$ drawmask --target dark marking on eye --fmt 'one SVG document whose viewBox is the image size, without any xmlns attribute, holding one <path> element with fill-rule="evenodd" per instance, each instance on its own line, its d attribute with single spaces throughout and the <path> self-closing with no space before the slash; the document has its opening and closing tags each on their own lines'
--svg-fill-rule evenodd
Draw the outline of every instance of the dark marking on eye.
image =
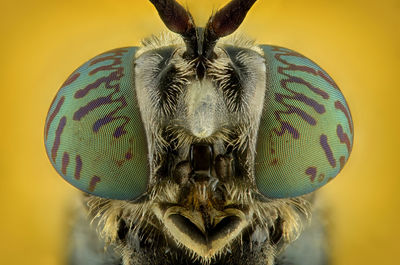
<svg viewBox="0 0 400 265">
<path fill-rule="evenodd" d="M 63 153 L 62 162 L 62 168 L 61 170 L 64 175 L 66 175 L 67 171 L 67 169 L 69 162 L 69 154 L 66 152 Z"/>
<path fill-rule="evenodd" d="M 103 105 L 112 103 L 112 100 L 110 96 L 105 96 L 107 97 L 101 97 L 91 101 L 86 105 L 85 106 L 80 108 L 74 113 L 73 120 L 79 121 L 91 111 Z M 100 126 L 94 126 L 94 131 L 97 131 Z"/>
<path fill-rule="evenodd" d="M 307 105 L 312 107 L 318 114 L 322 114 L 326 112 L 324 105 L 320 104 L 315 100 L 308 97 L 303 94 L 299 93 L 294 93 L 293 99 L 304 103 Z M 296 82 L 297 77 L 295 78 L 291 78 L 285 81 L 288 82 Z"/>
<path fill-rule="evenodd" d="M 275 158 L 268 164 L 273 165 L 277 165 L 278 164 L 278 160 L 279 159 Z"/>
<path fill-rule="evenodd" d="M 132 158 L 132 154 L 129 150 L 125 155 L 125 157 L 128 161 L 129 160 Z"/>
<path fill-rule="evenodd" d="M 61 88 L 62 88 L 71 84 L 80 76 L 80 73 L 78 72 L 73 74 L 62 84 Z"/>
<path fill-rule="evenodd" d="M 79 108 L 74 114 L 73 120 L 80 121 L 83 117 L 87 115 L 92 111 L 104 105 L 110 105 L 114 103 L 121 103 L 112 109 L 112 107 L 108 108 L 108 113 L 96 120 L 96 121 L 93 125 L 93 131 L 95 132 L 99 131 L 101 127 L 113 121 L 122 120 L 122 124 L 115 128 L 113 135 L 115 138 L 119 138 L 126 133 L 125 126 L 131 119 L 127 116 L 118 116 L 117 113 L 128 105 L 124 95 L 119 96 L 120 88 L 120 80 L 124 75 L 124 68 L 122 65 L 122 56 L 129 50 L 123 49 L 117 49 L 107 53 L 106 52 L 104 57 L 97 58 L 90 62 L 89 66 L 93 66 L 101 62 L 107 61 L 111 61 L 110 64 L 99 66 L 90 71 L 89 76 L 99 72 L 103 72 L 112 71 L 106 76 L 103 75 L 90 84 L 89 84 L 82 89 L 76 91 L 74 95 L 75 98 L 84 98 L 91 90 L 100 87 L 103 83 L 105 89 L 110 89 L 111 93 L 106 96 L 95 98 L 84 106 Z"/>
<path fill-rule="evenodd" d="M 281 136 L 282 135 L 287 131 L 291 134 L 294 139 L 298 139 L 299 137 L 299 133 L 297 129 L 296 129 L 290 124 L 289 123 L 282 120 L 278 118 L 279 116 L 279 115 L 276 111 L 275 113 L 275 118 L 280 122 L 281 126 L 279 131 L 275 128 L 274 127 L 274 131 L 277 135 Z"/>
<path fill-rule="evenodd" d="M 314 86 L 309 82 L 308 82 L 301 78 L 294 76 L 290 76 L 291 81 L 301 84 L 302 84 L 306 86 L 312 91 L 316 94 L 320 95 L 323 99 L 329 99 L 330 97 L 328 93 L 319 88 Z M 285 75 L 289 76 L 288 74 Z M 288 70 L 287 68 L 286 70 Z"/>
<path fill-rule="evenodd" d="M 130 150 L 125 153 L 124 158 L 119 160 L 115 160 L 115 162 L 119 167 L 123 165 L 123 164 L 129 160 L 131 160 L 133 157 L 133 153 L 132 155 L 131 147 Z M 130 139 L 130 144 L 132 144 L 131 140 Z"/>
<path fill-rule="evenodd" d="M 295 95 L 293 96 L 287 96 L 279 93 L 275 93 L 275 100 L 287 107 L 287 111 L 276 111 L 276 113 L 278 113 L 279 120 L 281 121 L 280 114 L 296 114 L 309 124 L 312 125 L 316 125 L 316 120 L 310 115 L 301 109 L 295 106 L 288 104 L 284 102 L 284 99 L 291 99 L 299 101 L 304 103 L 314 108 L 314 109 L 317 113 L 321 114 L 325 112 L 325 107 L 322 105 L 300 93 L 295 93 Z M 290 79 L 284 79 L 286 80 L 281 80 L 282 82 L 281 83 L 286 81 L 290 81 Z M 282 86 L 286 87 L 286 84 Z"/>
<path fill-rule="evenodd" d="M 341 143 L 345 143 L 347 148 L 348 153 L 352 152 L 351 151 L 351 145 L 350 140 L 347 134 L 343 131 L 343 127 L 339 124 L 337 126 L 337 135 L 340 140 Z"/>
<path fill-rule="evenodd" d="M 344 114 L 345 115 L 348 122 L 349 128 L 351 133 L 353 133 L 353 125 L 351 121 L 350 113 L 349 113 L 344 105 L 339 101 L 335 101 L 335 108 L 341 110 Z"/>
<path fill-rule="evenodd" d="M 98 79 L 92 83 L 87 85 L 85 88 L 78 90 L 75 92 L 74 97 L 78 99 L 81 98 L 85 97 L 92 89 L 96 89 L 97 88 L 102 84 L 104 83 L 106 88 L 110 89 L 113 88 L 119 91 L 119 83 L 112 85 L 111 82 L 119 80 L 123 77 L 123 69 L 122 67 L 111 73 L 108 76 L 102 77 Z"/>
<path fill-rule="evenodd" d="M 127 122 L 129 120 L 126 120 L 125 124 L 122 126 L 117 127 L 114 132 L 113 137 L 118 138 L 123 135 L 127 132 L 124 128 L 124 126 Z"/>
<path fill-rule="evenodd" d="M 306 72 L 315 76 L 318 76 L 322 78 L 327 82 L 333 87 L 338 90 L 340 90 L 339 89 L 335 82 L 327 74 L 320 70 L 304 65 L 298 65 L 292 64 L 281 58 L 281 57 L 286 56 L 291 56 L 301 58 L 309 59 L 298 53 L 297 52 L 288 50 L 280 47 L 273 47 L 273 51 L 280 52 L 284 52 L 280 54 L 277 53 L 275 56 L 276 59 L 283 63 L 287 65 L 289 67 L 286 70 Z M 320 95 L 325 94 L 326 99 L 329 98 L 329 94 L 321 90 L 320 90 L 313 91 L 317 93 L 317 91 L 323 93 Z"/>
<path fill-rule="evenodd" d="M 51 156 L 54 163 L 56 162 L 56 159 L 58 150 L 60 143 L 60 137 L 66 124 L 66 120 L 67 120 L 65 116 L 63 116 L 60 120 L 57 128 L 55 137 L 51 152 Z"/>
<path fill-rule="evenodd" d="M 118 81 L 124 76 L 123 71 L 124 68 L 121 66 L 122 62 L 121 57 L 129 50 L 123 49 L 116 49 L 110 52 L 106 53 L 107 56 L 97 58 L 90 62 L 90 66 L 109 60 L 112 60 L 112 63 L 107 65 L 102 65 L 90 71 L 89 75 L 92 75 L 100 71 L 113 71 L 107 76 L 101 77 L 93 82 L 94 83 L 89 84 L 84 88 L 77 91 L 74 95 L 75 98 L 81 98 L 87 95 L 90 90 L 97 88 L 104 82 L 106 88 L 113 89 L 117 92 L 119 91 L 119 83 L 112 85 L 111 82 L 114 81 Z"/>
<path fill-rule="evenodd" d="M 109 60 L 113 60 L 114 61 L 112 64 L 108 65 L 103 65 L 96 68 L 89 72 L 89 75 L 92 75 L 98 72 L 102 71 L 106 71 L 117 70 L 113 72 L 107 77 L 111 77 L 113 75 L 119 75 L 119 74 L 123 75 L 122 71 L 121 71 L 120 67 L 116 67 L 116 68 L 113 66 L 121 65 L 122 62 L 120 57 L 115 57 L 118 55 L 111 55 L 106 57 L 95 59 L 97 60 L 92 61 L 90 65 L 93 65 L 103 61 Z M 121 52 L 119 55 L 123 55 Z"/>
<path fill-rule="evenodd" d="M 328 161 L 332 167 L 333 168 L 337 167 L 336 166 L 336 161 L 334 157 L 331 149 L 328 143 L 328 139 L 326 135 L 322 134 L 320 137 L 320 144 L 324 151 Z"/>
<path fill-rule="evenodd" d="M 344 166 L 346 162 L 346 160 L 345 156 L 341 156 L 339 159 L 340 164 L 340 168 L 341 170 Z"/>
<path fill-rule="evenodd" d="M 90 181 L 88 190 L 91 192 L 93 192 L 95 190 L 97 183 L 101 181 L 100 177 L 96 176 L 93 176 Z"/>
<path fill-rule="evenodd" d="M 316 167 L 312 166 L 314 167 L 308 167 L 305 172 L 306 174 L 310 176 L 311 183 L 312 182 L 314 182 L 316 175 L 317 171 Z"/>
<path fill-rule="evenodd" d="M 324 180 L 325 176 L 325 174 L 324 173 L 320 173 L 318 177 L 318 182 L 322 182 Z"/>
<path fill-rule="evenodd" d="M 52 113 L 51 114 L 46 125 L 46 129 L 45 133 L 46 141 L 48 137 L 48 132 L 52 122 L 60 110 L 64 102 L 65 98 L 66 97 L 62 96 L 57 103 L 56 107 Z"/>
<path fill-rule="evenodd" d="M 296 105 L 285 102 L 285 99 L 294 100 L 305 104 L 313 108 L 318 114 L 322 114 L 326 112 L 325 106 L 315 100 L 301 93 L 295 91 L 289 88 L 290 83 L 300 84 L 305 86 L 314 93 L 320 96 L 324 99 L 329 99 L 329 94 L 321 89 L 315 86 L 303 79 L 288 73 L 288 71 L 300 71 L 321 77 L 330 84 L 336 88 L 337 87 L 333 80 L 323 72 L 307 66 L 290 63 L 282 58 L 284 56 L 290 56 L 306 58 L 295 52 L 284 49 L 278 47 L 274 47 L 273 51 L 280 52 L 275 54 L 275 59 L 287 66 L 285 67 L 278 67 L 277 72 L 287 77 L 286 79 L 281 79 L 280 84 L 290 95 L 278 93 L 275 94 L 275 100 L 287 108 L 284 110 L 278 110 L 274 112 L 276 118 L 280 124 L 280 129 L 274 128 L 274 132 L 281 137 L 287 130 L 295 140 L 299 137 L 299 131 L 290 124 L 282 119 L 281 114 L 296 114 L 306 122 L 311 125 L 316 125 L 316 119 Z"/>
<path fill-rule="evenodd" d="M 96 132 L 103 126 L 113 121 L 121 119 L 123 120 L 123 124 L 119 126 L 114 130 L 113 137 L 118 138 L 126 133 L 125 126 L 130 120 L 130 118 L 126 116 L 113 116 L 117 113 L 116 112 L 127 106 L 127 102 L 126 102 L 124 97 L 121 97 L 117 99 L 108 103 L 109 104 L 116 102 L 120 102 L 122 104 L 106 116 L 96 121 L 93 126 L 93 131 Z"/>
<path fill-rule="evenodd" d="M 80 179 L 80 175 L 82 167 L 82 161 L 80 155 L 76 155 L 75 160 L 76 164 L 75 165 L 75 171 L 74 175 L 75 179 L 79 180 Z"/>
</svg>

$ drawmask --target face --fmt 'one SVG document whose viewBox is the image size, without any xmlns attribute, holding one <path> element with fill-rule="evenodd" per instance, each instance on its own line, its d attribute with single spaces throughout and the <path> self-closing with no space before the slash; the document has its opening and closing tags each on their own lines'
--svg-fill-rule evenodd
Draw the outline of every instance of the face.
<svg viewBox="0 0 400 265">
<path fill-rule="evenodd" d="M 172 264 L 195 261 L 235 264 L 240 260 L 253 264 L 272 264 L 274 259 L 299 233 L 302 222 L 309 217 L 311 195 L 305 195 L 324 185 L 339 173 L 349 156 L 352 144 L 352 121 L 346 102 L 333 80 L 317 65 L 302 55 L 284 48 L 266 45 L 258 46 L 243 37 L 223 38 L 236 30 L 254 1 L 233 1 L 211 17 L 205 28 L 195 27 L 190 14 L 174 1 L 168 3 L 173 6 L 167 11 L 160 1 L 152 1 L 166 25 L 173 32 L 144 40 L 142 48 L 130 47 L 112 50 L 90 60 L 75 71 L 62 86 L 52 105 L 46 122 L 45 135 L 46 146 L 50 160 L 63 178 L 86 193 L 90 213 L 96 219 L 104 237 L 120 251 L 124 264 Z"/>
<path fill-rule="evenodd" d="M 236 160 L 249 161 L 254 153 L 255 145 L 255 136 L 263 106 L 266 82 L 265 61 L 259 50 L 256 46 L 242 47 L 227 45 L 222 45 L 215 48 L 215 56 L 213 60 L 198 61 L 188 60 L 183 57 L 185 50 L 184 45 L 170 46 L 171 39 L 157 48 L 153 48 L 149 51 L 140 52 L 135 62 L 135 80 L 138 102 L 148 135 L 147 139 L 151 149 L 151 162 L 159 160 L 164 161 L 165 165 L 153 165 L 154 175 L 154 182 L 162 181 L 171 176 L 171 172 L 161 172 L 165 168 L 172 168 L 182 161 L 190 162 L 192 169 L 195 164 L 203 162 L 193 160 L 213 160 L 204 162 L 209 166 L 205 171 L 213 172 L 214 159 L 218 156 L 232 156 L 232 167 L 237 169 L 243 177 L 251 182 L 250 177 L 252 165 L 244 163 L 236 163 Z"/>
<path fill-rule="evenodd" d="M 173 39 L 163 43 L 159 40 L 153 39 L 152 49 L 140 52 L 136 60 L 135 72 L 138 101 L 148 133 L 147 141 L 150 145 L 150 162 L 152 166 L 151 182 L 154 195 L 151 208 L 159 223 L 166 227 L 168 236 L 200 256 L 206 258 L 211 258 L 221 251 L 242 233 L 242 230 L 249 226 L 255 211 L 242 199 L 231 197 L 236 193 L 240 197 L 251 197 L 254 187 L 254 179 L 252 175 L 254 163 L 255 135 L 263 105 L 266 84 L 265 61 L 257 46 L 240 47 L 229 45 L 216 46 L 213 60 L 195 61 L 184 57 L 185 49 L 184 42 L 175 46 L 170 45 Z"/>
</svg>

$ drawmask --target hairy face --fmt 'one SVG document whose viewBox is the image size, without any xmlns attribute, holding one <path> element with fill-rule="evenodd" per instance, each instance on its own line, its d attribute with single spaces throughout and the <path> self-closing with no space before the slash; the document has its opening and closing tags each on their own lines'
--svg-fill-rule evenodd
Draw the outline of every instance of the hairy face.
<svg viewBox="0 0 400 265">
<path fill-rule="evenodd" d="M 246 250 L 256 251 L 251 256 L 268 255 L 262 260 L 272 262 L 274 256 L 296 237 L 301 228 L 301 220 L 308 217 L 308 201 L 301 197 L 294 199 L 267 199 L 258 192 L 255 186 L 253 173 L 256 137 L 260 114 L 262 110 L 265 90 L 265 63 L 260 50 L 249 41 L 237 40 L 221 42 L 216 48 L 212 59 L 203 61 L 187 59 L 184 55 L 185 47 L 178 37 L 170 35 L 146 40 L 135 61 L 135 84 L 150 151 L 149 158 L 151 171 L 149 192 L 136 203 L 88 197 L 91 216 L 98 218 L 103 234 L 109 243 L 116 245 L 123 254 L 125 264 L 134 264 L 139 245 L 149 260 L 158 255 L 165 256 L 164 264 L 194 261 L 234 264 L 232 258 Z"/>
</svg>

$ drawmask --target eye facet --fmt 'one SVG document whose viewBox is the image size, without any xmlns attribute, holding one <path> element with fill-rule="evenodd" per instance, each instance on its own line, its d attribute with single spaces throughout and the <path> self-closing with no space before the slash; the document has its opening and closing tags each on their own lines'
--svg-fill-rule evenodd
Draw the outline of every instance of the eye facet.
<svg viewBox="0 0 400 265">
<path fill-rule="evenodd" d="M 336 84 L 329 75 L 313 62 L 300 54 L 291 50 L 279 47 L 261 46 L 265 54 L 267 70 L 267 84 L 265 102 L 258 133 L 255 167 L 255 180 L 259 191 L 267 197 L 278 198 L 299 196 L 313 191 L 324 185 L 338 174 L 346 162 L 351 152 L 353 141 L 353 127 L 351 115 L 345 99 Z"/>
<path fill-rule="evenodd" d="M 137 102 L 134 84 L 133 60 L 137 47 L 129 47 L 114 50 L 104 53 L 90 60 L 75 71 L 62 85 L 51 106 L 46 120 L 45 131 L 45 143 L 48 156 L 58 173 L 69 183 L 83 191 L 97 196 L 114 199 L 133 200 L 146 192 L 149 175 L 146 136 Z"/>
</svg>

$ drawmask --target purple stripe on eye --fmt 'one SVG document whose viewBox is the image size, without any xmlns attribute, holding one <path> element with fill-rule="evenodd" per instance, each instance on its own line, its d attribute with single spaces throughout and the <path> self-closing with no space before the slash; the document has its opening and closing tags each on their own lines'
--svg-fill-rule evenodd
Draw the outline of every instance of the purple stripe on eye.
<svg viewBox="0 0 400 265">
<path fill-rule="evenodd" d="M 275 58 L 281 62 L 289 66 L 285 69 L 287 70 L 296 71 L 300 71 L 309 73 L 315 76 L 319 76 L 322 78 L 336 89 L 339 90 L 339 89 L 335 82 L 326 74 L 322 71 L 305 65 L 298 65 L 292 64 L 281 58 L 284 56 L 291 56 L 295 57 L 308 59 L 302 55 L 294 51 L 290 51 L 284 48 L 280 47 L 273 47 L 273 51 L 278 52 L 284 52 L 280 54 L 275 54 Z"/>
<path fill-rule="evenodd" d="M 307 105 L 311 106 L 317 113 L 321 114 L 325 113 L 325 109 L 324 105 L 320 104 L 316 101 L 304 95 L 305 94 L 296 93 L 296 96 L 295 94 L 294 99 L 302 102 L 306 104 Z"/>
<path fill-rule="evenodd" d="M 287 131 L 291 134 L 294 139 L 298 139 L 299 137 L 299 133 L 293 126 L 288 123 L 284 121 L 281 121 L 279 117 L 279 113 L 275 112 L 275 115 L 276 119 L 280 121 L 281 125 L 280 130 L 277 130 L 277 128 L 274 128 L 274 132 L 279 136 L 281 136 Z"/>
<path fill-rule="evenodd" d="M 124 125 L 122 126 L 117 127 L 115 131 L 114 132 L 113 136 L 116 138 L 117 138 L 125 134 L 126 132 L 125 128 L 124 130 Z"/>
<path fill-rule="evenodd" d="M 304 121 L 313 126 L 317 124 L 317 119 L 308 113 L 308 109 L 303 107 L 300 103 L 302 103 L 313 108 L 317 114 L 322 114 L 326 112 L 325 106 L 312 98 L 296 91 L 301 89 L 299 86 L 290 86 L 292 82 L 295 85 L 299 84 L 306 87 L 315 94 L 320 96 L 324 99 L 329 99 L 330 95 L 325 91 L 320 88 L 316 87 L 309 82 L 290 72 L 298 71 L 305 72 L 322 78 L 327 82 L 336 88 L 337 87 L 333 80 L 317 67 L 313 68 L 305 65 L 296 65 L 282 58 L 283 56 L 304 58 L 303 56 L 295 52 L 293 52 L 277 47 L 273 49 L 276 52 L 282 52 L 274 54 L 275 59 L 285 65 L 287 67 L 278 66 L 277 71 L 282 75 L 288 77 L 280 79 L 280 85 L 289 93 L 275 93 L 275 99 L 276 101 L 286 107 L 286 110 L 278 110 L 274 112 L 276 120 L 280 123 L 280 128 L 274 128 L 275 133 L 280 136 L 284 134 L 286 130 L 291 134 L 294 139 L 299 138 L 299 131 L 292 125 L 281 117 L 284 114 L 296 114 Z"/>
<path fill-rule="evenodd" d="M 82 167 L 82 161 L 80 155 L 76 155 L 76 159 L 75 157 L 76 162 L 75 171 L 74 175 L 75 179 L 79 180 L 80 179 L 80 175 Z"/>
<path fill-rule="evenodd" d="M 128 160 L 130 160 L 133 156 L 131 152 L 132 151 L 128 151 L 125 155 L 125 158 Z"/>
<path fill-rule="evenodd" d="M 113 102 L 110 96 L 105 96 L 107 97 L 101 97 L 91 101 L 86 105 L 77 110 L 74 114 L 73 119 L 74 120 L 78 121 L 80 120 L 91 111 L 103 105 L 108 104 Z"/>
<path fill-rule="evenodd" d="M 313 182 L 316 176 L 317 171 L 316 167 L 308 167 L 305 172 L 306 174 L 310 176 L 310 180 Z"/>
<path fill-rule="evenodd" d="M 115 58 L 115 55 L 110 55 L 106 56 L 94 59 L 95 60 L 91 61 L 89 65 L 92 66 L 100 62 L 103 62 L 109 60 L 115 60 L 116 56 Z"/>
<path fill-rule="evenodd" d="M 339 101 L 335 101 L 335 108 L 341 110 L 344 114 L 345 115 L 348 122 L 349 127 L 351 135 L 353 132 L 353 125 L 351 121 L 350 113 L 349 113 L 344 105 Z"/>
<path fill-rule="evenodd" d="M 76 91 L 74 95 L 75 98 L 82 98 L 86 96 L 92 89 L 96 89 L 97 88 L 102 84 L 104 83 L 106 88 L 110 89 L 115 88 L 113 89 L 119 90 L 119 83 L 112 85 L 111 86 L 111 82 L 120 80 L 124 75 L 123 72 L 123 67 L 119 67 L 115 69 L 114 68 L 114 72 L 111 72 L 108 76 L 102 77 L 93 82 L 93 83 L 89 84 L 84 88 Z"/>
<path fill-rule="evenodd" d="M 305 80 L 295 76 L 290 76 L 290 79 L 294 82 L 302 84 L 308 87 L 310 90 L 319 95 L 324 99 L 329 99 L 329 94 L 321 89 L 314 86 L 310 83 L 306 81 Z"/>
<path fill-rule="evenodd" d="M 342 169 L 344 167 L 346 160 L 345 156 L 341 156 L 339 160 L 340 164 L 340 169 Z"/>
<path fill-rule="evenodd" d="M 114 106 L 109 108 L 110 111 L 104 115 L 101 112 L 101 117 L 95 121 L 92 128 L 94 132 L 98 132 L 102 126 L 103 126 L 117 120 L 122 121 L 122 125 L 119 125 L 114 131 L 113 135 L 116 139 L 127 133 L 125 129 L 126 124 L 131 120 L 128 116 L 118 115 L 118 112 L 128 106 L 125 98 L 123 95 L 119 96 L 120 90 L 120 83 L 118 82 L 124 75 L 124 67 L 122 67 L 122 58 L 127 49 L 118 49 L 104 54 L 104 57 L 97 58 L 90 62 L 89 65 L 93 66 L 101 62 L 110 61 L 108 65 L 101 65 L 90 71 L 89 76 L 101 72 L 111 72 L 106 76 L 102 76 L 100 77 L 92 83 L 81 89 L 76 91 L 74 95 L 75 98 L 83 98 L 93 89 L 99 88 L 100 89 L 110 89 L 112 92 L 106 96 L 94 99 L 79 109 L 74 113 L 73 120 L 79 121 L 90 112 L 104 105 L 111 104 Z M 113 104 L 114 103 L 120 103 L 120 105 Z M 105 86 L 100 87 L 103 83 Z"/>
<path fill-rule="evenodd" d="M 61 170 L 63 175 L 66 175 L 67 169 L 69 162 L 69 154 L 66 152 L 63 153 L 62 164 L 62 168 Z"/>
<path fill-rule="evenodd" d="M 100 71 L 113 71 L 107 76 L 99 78 L 92 83 L 87 85 L 86 87 L 77 91 L 74 95 L 75 98 L 81 98 L 87 95 L 90 90 L 97 88 L 103 83 L 105 83 L 105 87 L 109 89 L 115 89 L 117 92 L 119 89 L 119 84 L 111 85 L 111 82 L 119 80 L 124 76 L 123 71 L 123 67 L 119 66 L 122 64 L 122 59 L 121 59 L 125 52 L 129 51 L 125 49 L 117 49 L 113 51 L 108 53 L 107 52 L 107 56 L 98 58 L 92 61 L 89 65 L 92 66 L 98 63 L 103 62 L 109 60 L 114 60 L 111 64 L 106 65 L 102 65 L 90 71 L 89 75 L 92 75 Z"/>
<path fill-rule="evenodd" d="M 122 63 L 121 58 L 118 58 L 114 57 L 114 61 L 113 64 L 109 65 L 104 65 L 96 68 L 91 71 L 90 71 L 89 75 L 92 75 L 100 71 L 106 71 L 115 70 L 119 69 L 113 68 L 114 65 L 120 65 Z"/>
<path fill-rule="evenodd" d="M 322 182 L 325 178 L 325 174 L 323 173 L 321 173 L 318 177 L 318 182 Z"/>
<path fill-rule="evenodd" d="M 103 62 L 107 60 L 114 60 L 119 57 L 115 57 L 117 56 L 123 56 L 124 52 L 125 53 L 129 51 L 125 48 L 118 48 L 111 51 L 109 51 L 100 55 L 106 55 L 106 56 L 98 58 L 96 58 L 92 61 L 91 61 L 89 65 L 92 66 L 98 63 Z"/>
<path fill-rule="evenodd" d="M 79 71 L 78 73 L 76 73 L 72 75 L 65 81 L 61 87 L 62 88 L 69 85 L 75 81 L 80 75 Z"/>
<path fill-rule="evenodd" d="M 93 131 L 96 132 L 104 125 L 108 124 L 109 123 L 115 119 L 111 116 L 106 116 L 106 117 L 99 119 L 94 123 L 93 127 Z"/>
<path fill-rule="evenodd" d="M 56 134 L 51 152 L 51 156 L 54 163 L 56 162 L 57 153 L 60 143 L 60 137 L 66 124 L 66 118 L 67 117 L 63 116 L 60 121 L 57 128 L 56 133 Z"/>
<path fill-rule="evenodd" d="M 109 113 L 104 117 L 99 119 L 94 123 L 93 127 L 93 131 L 96 132 L 103 126 L 113 121 L 118 120 L 123 121 L 122 125 L 118 126 L 114 131 L 113 135 L 116 139 L 117 138 L 127 133 L 125 129 L 126 124 L 131 120 L 128 116 L 118 116 L 114 114 L 118 114 L 117 113 L 128 105 L 124 97 L 120 97 L 111 101 L 111 103 L 115 103 L 118 102 L 122 104 L 116 108 L 111 112 Z"/>
<path fill-rule="evenodd" d="M 305 121 L 311 125 L 315 125 L 316 124 L 316 120 L 311 116 L 304 111 L 299 108 L 295 106 L 284 103 L 283 99 L 286 98 L 298 100 L 301 98 L 296 96 L 292 97 L 277 93 L 275 96 L 276 101 L 286 106 L 289 109 L 286 111 L 276 111 L 276 113 L 281 114 L 290 114 L 294 113 L 298 115 Z M 282 123 L 280 116 L 278 120 Z"/>
<path fill-rule="evenodd" d="M 63 105 L 65 98 L 63 95 L 59 100 L 56 106 L 56 107 L 53 112 L 52 112 L 46 125 L 46 128 L 45 135 L 47 141 L 48 133 L 49 129 L 53 120 L 60 110 L 62 105 Z"/>
<path fill-rule="evenodd" d="M 333 168 L 337 167 L 336 166 L 336 161 L 334 157 L 331 149 L 328 143 L 328 140 L 326 135 L 322 134 L 320 137 L 320 144 L 322 147 L 324 151 L 327 158 L 327 159 L 332 167 Z"/>
<path fill-rule="evenodd" d="M 90 181 L 88 190 L 91 192 L 93 192 L 95 189 L 98 182 L 100 182 L 101 178 L 100 180 L 100 177 L 96 176 L 93 176 Z"/>
<path fill-rule="evenodd" d="M 349 154 L 351 150 L 351 148 L 350 140 L 347 134 L 343 131 L 343 127 L 339 124 L 337 126 L 337 134 L 339 139 L 341 143 L 345 143 L 348 151 Z"/>
</svg>

